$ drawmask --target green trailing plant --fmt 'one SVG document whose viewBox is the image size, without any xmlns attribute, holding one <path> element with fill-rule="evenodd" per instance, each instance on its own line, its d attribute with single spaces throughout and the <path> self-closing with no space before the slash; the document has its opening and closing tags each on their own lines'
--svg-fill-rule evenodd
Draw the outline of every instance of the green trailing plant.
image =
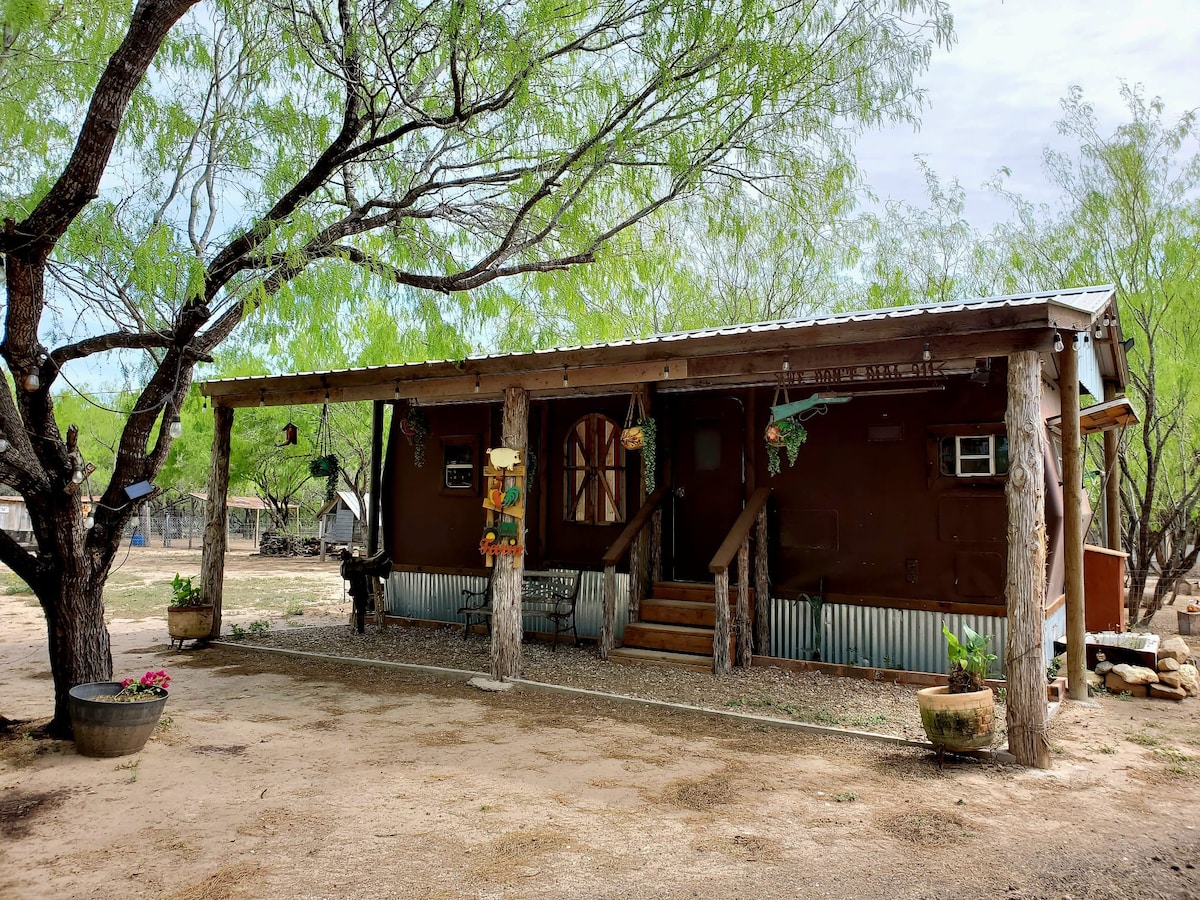
<svg viewBox="0 0 1200 900">
<path fill-rule="evenodd" d="M 799 421 L 793 418 L 772 421 L 765 430 L 764 437 L 768 453 L 768 470 L 771 475 L 778 475 L 781 470 L 781 460 L 785 451 L 789 465 L 794 466 L 801 447 L 807 439 L 807 431 Z"/>
<path fill-rule="evenodd" d="M 336 476 L 339 470 L 339 462 L 338 457 L 334 454 L 330 453 L 325 455 L 319 456 L 313 459 L 309 463 L 309 471 L 311 476 L 315 478 L 328 478 L 332 476 Z"/>
<path fill-rule="evenodd" d="M 637 424 L 642 430 L 643 443 L 642 447 L 643 465 L 643 476 L 646 495 L 652 494 L 656 487 L 656 472 L 657 426 L 654 417 L 646 416 L 639 420 Z"/>
<path fill-rule="evenodd" d="M 185 607 L 202 605 L 202 593 L 200 588 L 193 586 L 192 578 L 183 578 L 177 573 L 172 582 L 172 597 L 170 603 L 170 607 Z"/>
<path fill-rule="evenodd" d="M 949 693 L 964 693 L 982 690 L 992 661 L 996 659 L 996 655 L 986 652 L 991 638 L 977 633 L 968 626 L 963 625 L 963 639 L 961 640 L 943 624 L 942 630 L 947 643 L 947 652 L 951 667 L 949 678 Z"/>
<path fill-rule="evenodd" d="M 426 458 L 426 440 L 430 430 L 428 418 L 420 408 L 412 407 L 400 422 L 400 430 L 410 442 L 413 448 L 414 460 L 414 465 L 419 468 L 424 466 Z"/>
</svg>

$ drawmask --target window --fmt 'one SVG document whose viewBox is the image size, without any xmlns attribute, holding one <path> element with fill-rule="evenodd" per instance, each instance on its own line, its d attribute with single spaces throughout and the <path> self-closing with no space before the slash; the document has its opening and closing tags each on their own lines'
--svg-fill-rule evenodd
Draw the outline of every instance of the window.
<svg viewBox="0 0 1200 900">
<path fill-rule="evenodd" d="M 475 493 L 477 484 L 478 440 L 472 435 L 442 438 L 443 464 L 443 491 L 447 493 Z"/>
<path fill-rule="evenodd" d="M 992 477 L 1006 474 L 1009 466 L 1008 455 L 1008 441 L 1005 435 L 990 434 L 986 435 L 958 435 L 942 437 L 940 448 L 940 474 L 959 477 Z"/>
<path fill-rule="evenodd" d="M 604 525 L 625 522 L 625 452 L 620 442 L 620 427 L 615 420 L 600 414 L 591 414 L 578 420 L 568 431 L 565 442 L 564 493 L 564 520 L 571 523 Z"/>
</svg>

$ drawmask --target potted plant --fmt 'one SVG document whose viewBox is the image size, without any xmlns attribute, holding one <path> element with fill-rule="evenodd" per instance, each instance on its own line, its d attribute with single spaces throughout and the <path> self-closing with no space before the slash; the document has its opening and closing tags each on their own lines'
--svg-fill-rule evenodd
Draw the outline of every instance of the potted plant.
<svg viewBox="0 0 1200 900">
<path fill-rule="evenodd" d="M 409 441 L 413 447 L 414 465 L 419 468 L 424 466 L 426 455 L 426 439 L 430 431 L 430 426 L 427 416 L 419 407 L 413 406 L 399 422 L 400 431 Z"/>
<path fill-rule="evenodd" d="M 781 455 L 786 452 L 789 465 L 794 465 L 798 456 L 800 447 L 804 444 L 807 438 L 807 431 L 797 419 L 785 418 L 773 421 L 765 428 L 764 437 L 768 452 L 768 470 L 771 475 L 778 475 L 781 469 Z"/>
<path fill-rule="evenodd" d="M 994 726 L 994 700 L 992 691 L 984 683 L 995 655 L 986 651 L 991 636 L 981 636 L 964 624 L 962 641 L 943 625 L 951 671 L 948 685 L 921 689 L 917 694 L 922 723 L 927 736 L 939 751 L 981 749 L 991 746 Z"/>
<path fill-rule="evenodd" d="M 96 757 L 116 757 L 138 752 L 144 747 L 160 718 L 168 696 L 169 677 L 164 670 L 146 672 L 138 681 L 128 678 L 121 682 L 98 682 L 79 685 L 69 690 L 68 707 L 76 748 L 81 755 Z"/>
<path fill-rule="evenodd" d="M 178 640 L 181 650 L 184 639 L 201 640 L 209 637 L 213 621 L 213 604 L 204 602 L 200 587 L 193 587 L 192 578 L 183 578 L 177 573 L 172 582 L 173 595 L 167 613 L 169 635 L 173 643 Z"/>
<path fill-rule="evenodd" d="M 641 451 L 643 460 L 643 475 L 646 494 L 652 494 L 656 486 L 656 460 L 657 430 L 655 418 L 648 416 L 643 416 L 633 425 L 628 426 L 621 431 L 620 439 L 623 447 L 630 451 Z"/>
</svg>

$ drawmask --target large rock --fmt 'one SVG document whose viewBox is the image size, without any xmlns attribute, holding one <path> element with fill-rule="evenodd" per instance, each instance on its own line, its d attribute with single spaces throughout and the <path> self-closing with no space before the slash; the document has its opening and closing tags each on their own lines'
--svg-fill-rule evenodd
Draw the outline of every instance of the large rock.
<svg viewBox="0 0 1200 900">
<path fill-rule="evenodd" d="M 1194 665 L 1186 664 L 1180 665 L 1179 674 L 1181 681 L 1181 685 L 1191 697 L 1200 694 L 1200 673 Z"/>
<path fill-rule="evenodd" d="M 1118 694 L 1127 693 L 1134 697 L 1144 698 L 1148 696 L 1148 689 L 1146 684 L 1132 684 L 1124 680 L 1114 669 L 1105 676 L 1105 687 L 1111 693 Z"/>
<path fill-rule="evenodd" d="M 1181 688 L 1175 687 L 1171 687 L 1165 684 L 1160 683 L 1149 685 L 1149 697 L 1154 698 L 1181 701 L 1187 696 L 1187 692 Z"/>
<path fill-rule="evenodd" d="M 1172 672 L 1159 672 L 1159 682 L 1173 688 L 1182 688 L 1182 678 L 1177 670 Z"/>
<path fill-rule="evenodd" d="M 1179 670 L 1181 663 L 1173 657 L 1166 657 L 1158 660 L 1157 666 L 1159 673 L 1168 672 L 1176 672 Z"/>
<path fill-rule="evenodd" d="M 1148 667 L 1125 664 L 1115 665 L 1111 674 L 1115 674 L 1128 684 L 1141 685 L 1148 685 L 1159 681 L 1158 673 Z"/>
<path fill-rule="evenodd" d="M 1114 667 L 1113 663 L 1106 660 L 1097 663 L 1094 670 L 1097 675 L 1104 676 L 1111 672 Z"/>
<path fill-rule="evenodd" d="M 1177 635 L 1162 642 L 1159 647 L 1157 658 L 1160 660 L 1167 658 L 1172 658 L 1182 664 L 1187 660 L 1191 653 L 1190 649 L 1185 641 Z"/>
</svg>

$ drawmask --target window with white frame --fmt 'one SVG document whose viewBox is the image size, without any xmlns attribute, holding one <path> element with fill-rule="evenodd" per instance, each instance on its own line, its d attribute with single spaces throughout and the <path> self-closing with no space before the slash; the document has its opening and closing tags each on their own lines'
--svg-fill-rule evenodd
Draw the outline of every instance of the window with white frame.
<svg viewBox="0 0 1200 900">
<path fill-rule="evenodd" d="M 981 435 L 955 435 L 942 437 L 940 451 L 940 467 L 942 475 L 971 478 L 1004 476 L 1008 471 L 1009 463 L 1008 436 L 1001 434 L 985 434 Z"/>
</svg>

